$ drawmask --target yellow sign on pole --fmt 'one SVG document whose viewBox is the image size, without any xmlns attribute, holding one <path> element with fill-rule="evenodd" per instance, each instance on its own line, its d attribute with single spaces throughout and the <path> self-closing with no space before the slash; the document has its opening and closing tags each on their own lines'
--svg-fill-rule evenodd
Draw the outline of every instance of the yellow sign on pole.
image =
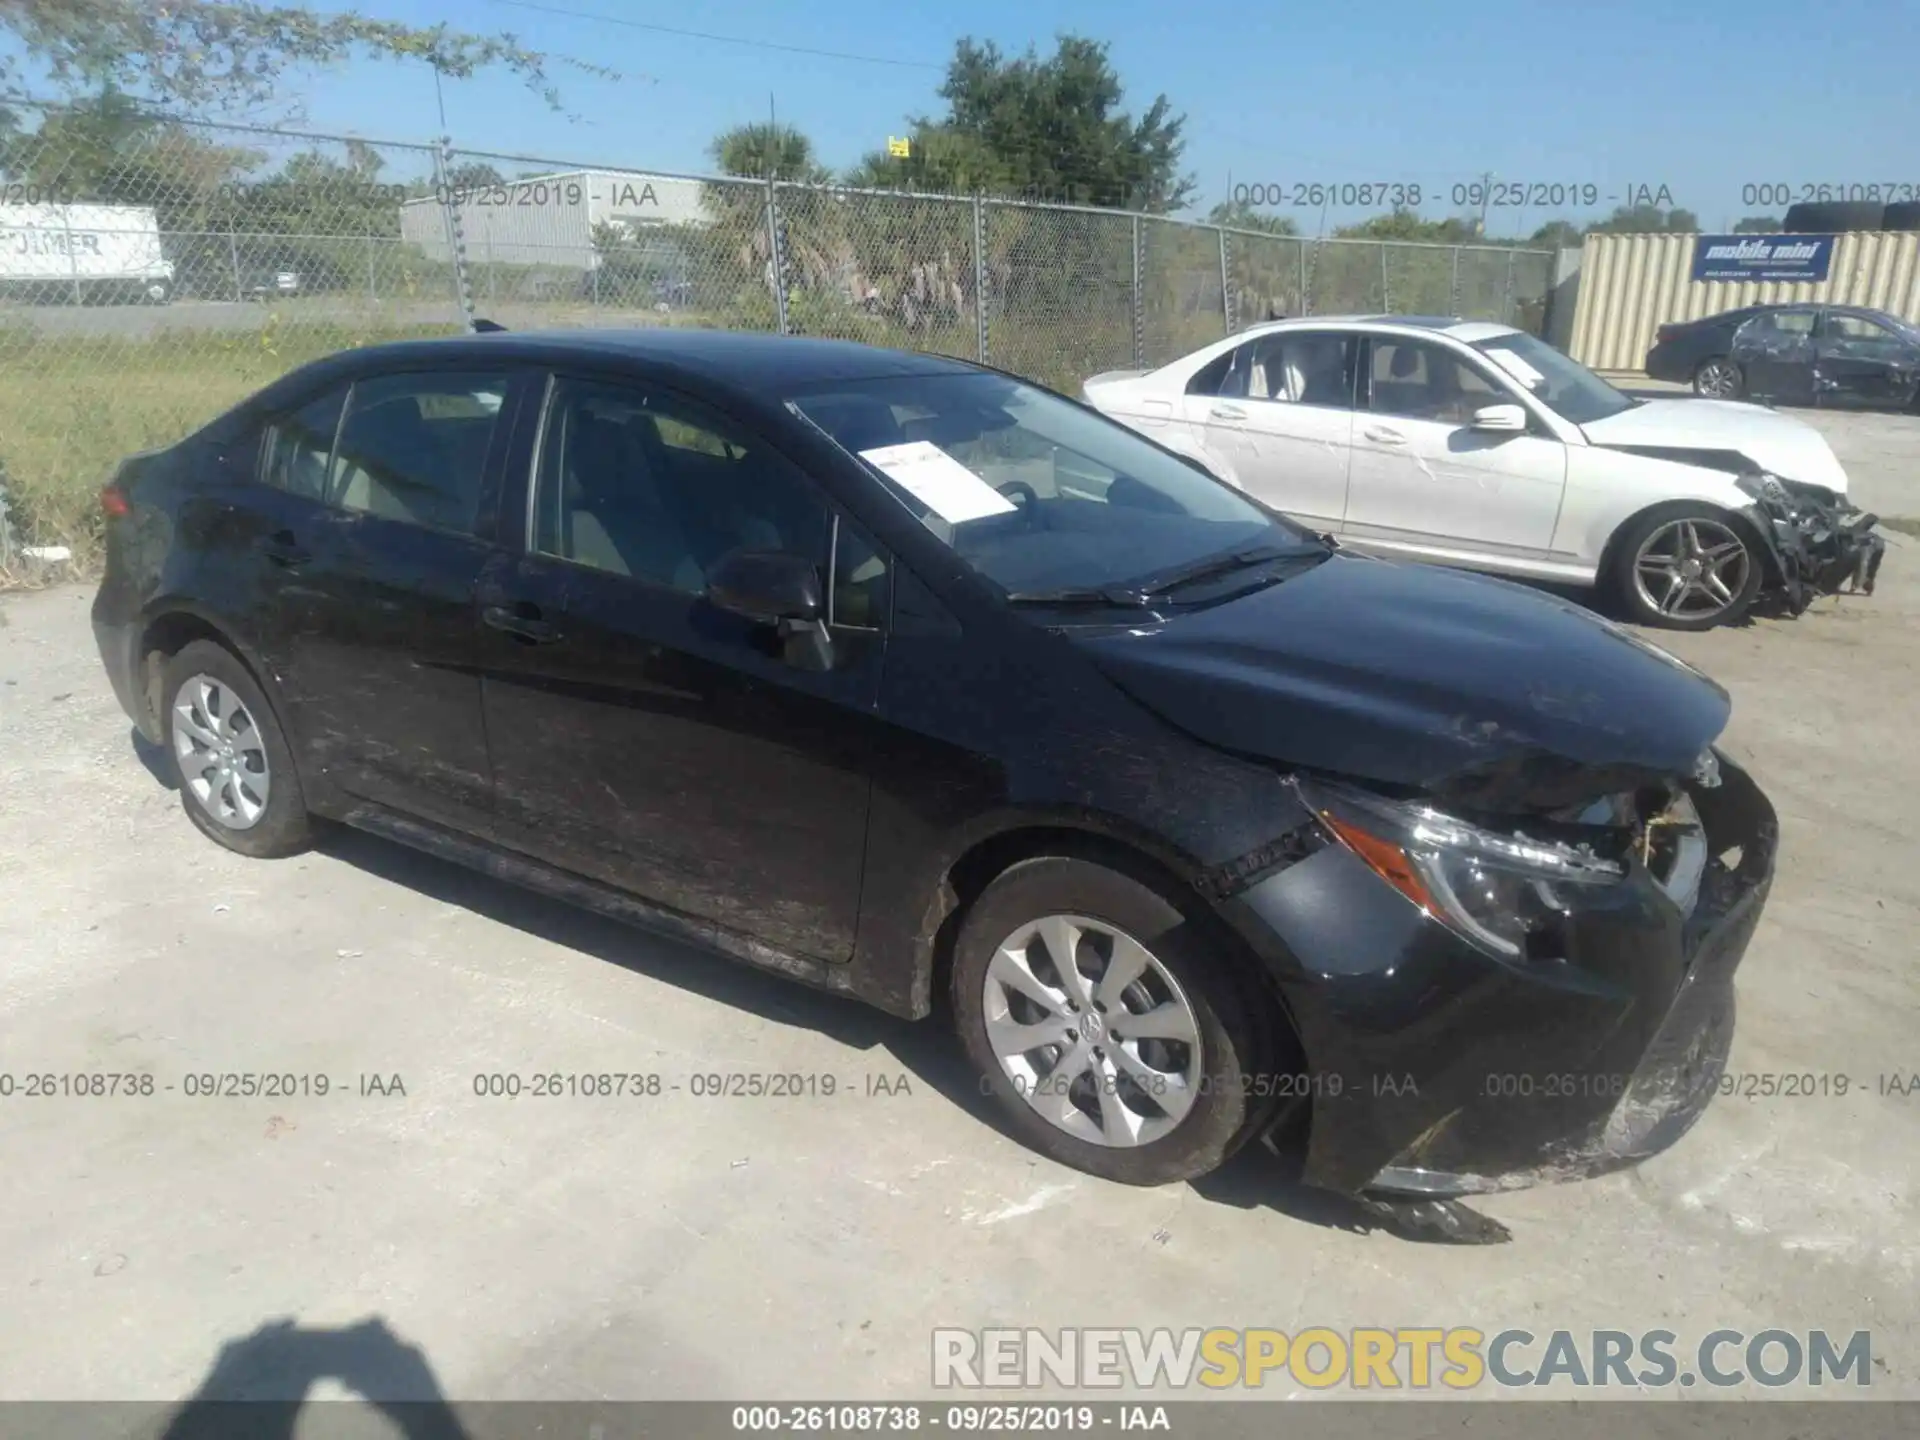
<svg viewBox="0 0 1920 1440">
<path fill-rule="evenodd" d="M 888 149 L 890 156 L 900 158 L 909 158 L 911 151 L 910 140 L 906 138 L 897 138 L 889 136 L 888 141 Z"/>
</svg>

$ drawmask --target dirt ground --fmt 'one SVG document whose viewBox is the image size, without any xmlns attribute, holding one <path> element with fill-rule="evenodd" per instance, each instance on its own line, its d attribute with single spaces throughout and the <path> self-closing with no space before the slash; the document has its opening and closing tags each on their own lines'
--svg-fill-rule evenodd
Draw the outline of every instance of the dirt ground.
<svg viewBox="0 0 1920 1440">
<path fill-rule="evenodd" d="M 376 1371 L 376 1386 L 472 1399 L 901 1397 L 928 1394 L 934 1326 L 1438 1326 L 1673 1329 L 1687 1345 L 1715 1329 L 1872 1332 L 1872 1397 L 1920 1398 L 1920 1095 L 1882 1094 L 1879 1077 L 1920 1072 L 1920 880 L 1913 801 L 1920 792 L 1920 541 L 1893 534 L 1878 596 L 1825 601 L 1803 618 L 1659 641 L 1727 684 L 1736 700 L 1727 746 L 1772 795 L 1785 832 L 1776 889 L 1741 972 L 1735 1074 L 1823 1077 L 1808 1095 L 1720 1099 L 1679 1147 L 1626 1175 L 1475 1202 L 1514 1230 L 1511 1244 L 1480 1248 L 1421 1245 L 1367 1228 L 1353 1209 L 1294 1189 L 1273 1157 L 1253 1151 L 1202 1185 L 1142 1191 L 1106 1185 L 1035 1157 L 992 1128 L 948 1038 L 664 943 L 358 835 L 296 860 L 249 863 L 202 840 L 131 738 L 93 652 L 85 587 L 0 597 L 0 1073 L 145 1073 L 174 1088 L 145 1096 L 0 1097 L 0 1399 L 180 1398 L 200 1384 L 224 1346 L 283 1319 L 312 1334 L 376 1317 L 427 1361 Z M 1877 419 L 1840 430 L 1863 500 L 1906 515 L 1920 420 Z M 640 1100 L 484 1098 L 475 1077 L 555 1071 L 657 1072 L 682 1090 Z M 832 1099 L 695 1099 L 691 1076 L 740 1070 L 836 1077 Z M 331 1078 L 332 1093 L 274 1100 L 190 1096 L 191 1076 L 264 1071 Z M 303 1377 L 267 1376 L 264 1391 L 304 1388 Z"/>
</svg>

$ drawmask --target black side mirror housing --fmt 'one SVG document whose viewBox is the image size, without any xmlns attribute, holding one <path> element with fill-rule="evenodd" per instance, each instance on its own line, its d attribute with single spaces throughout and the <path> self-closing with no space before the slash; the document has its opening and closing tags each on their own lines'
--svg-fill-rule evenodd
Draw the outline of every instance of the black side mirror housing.
<svg viewBox="0 0 1920 1440">
<path fill-rule="evenodd" d="M 736 550 L 722 556 L 708 576 L 708 598 L 716 607 L 778 631 L 783 659 L 798 669 L 829 671 L 834 662 L 832 638 L 825 620 L 821 581 L 817 565 L 803 557 L 784 552 Z"/>
<path fill-rule="evenodd" d="M 824 606 L 818 569 L 811 561 L 793 554 L 772 551 L 734 550 L 721 557 L 708 577 L 708 597 L 716 606 L 761 624 L 775 625 L 789 621 L 807 624 L 821 619 Z"/>
</svg>

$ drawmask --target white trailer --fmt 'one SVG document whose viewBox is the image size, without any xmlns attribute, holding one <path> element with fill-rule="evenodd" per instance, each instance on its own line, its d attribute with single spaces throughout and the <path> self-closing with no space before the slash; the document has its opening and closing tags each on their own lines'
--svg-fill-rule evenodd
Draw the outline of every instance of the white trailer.
<svg viewBox="0 0 1920 1440">
<path fill-rule="evenodd" d="M 0 294 L 46 303 L 125 298 L 161 304 L 172 296 L 175 267 L 165 256 L 157 214 L 148 207 L 72 204 L 0 204 Z"/>
</svg>

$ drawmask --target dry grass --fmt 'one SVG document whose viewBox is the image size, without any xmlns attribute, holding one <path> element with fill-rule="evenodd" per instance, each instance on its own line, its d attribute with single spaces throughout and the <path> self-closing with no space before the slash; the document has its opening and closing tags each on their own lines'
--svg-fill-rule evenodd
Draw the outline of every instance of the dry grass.
<svg viewBox="0 0 1920 1440">
<path fill-rule="evenodd" d="M 0 449 L 16 537 L 26 546 L 69 546 L 72 571 L 82 575 L 96 573 L 101 531 L 96 494 L 119 460 L 132 453 L 173 443 L 286 371 L 337 350 L 384 341 L 453 333 L 455 325 L 417 325 L 377 330 L 340 325 L 270 326 L 265 331 L 241 333 L 165 332 L 150 340 L 116 341 L 96 337 L 52 339 L 32 334 L 0 332 Z"/>
</svg>

